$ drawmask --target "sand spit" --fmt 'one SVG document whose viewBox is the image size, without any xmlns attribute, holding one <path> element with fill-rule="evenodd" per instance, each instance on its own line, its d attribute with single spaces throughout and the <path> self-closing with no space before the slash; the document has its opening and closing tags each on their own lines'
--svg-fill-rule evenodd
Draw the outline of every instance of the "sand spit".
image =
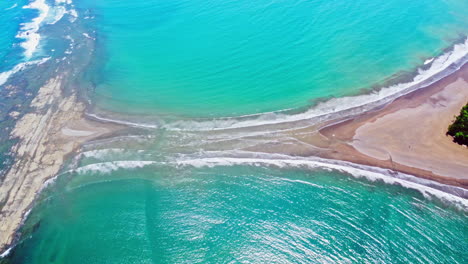
<svg viewBox="0 0 468 264">
<path fill-rule="evenodd" d="M 222 132 L 212 132 L 209 138 L 204 140 L 208 145 L 200 147 L 207 150 L 240 151 L 247 151 L 303 157 L 318 157 L 334 160 L 339 160 L 396 171 L 435 181 L 468 189 L 468 148 L 454 143 L 451 137 L 445 135 L 449 125 L 461 109 L 468 101 L 468 64 L 459 70 L 433 84 L 400 97 L 384 106 L 356 115 L 295 128 L 295 123 L 290 123 L 289 129 L 284 130 L 284 124 L 279 131 L 273 127 L 262 128 L 256 128 L 255 132 L 244 130 L 235 131 L 240 135 L 235 138 L 226 137 Z"/>
<path fill-rule="evenodd" d="M 31 106 L 34 110 L 22 117 L 17 123 L 12 133 L 12 137 L 16 137 L 20 139 L 19 143 L 12 150 L 16 156 L 15 162 L 1 183 L 0 188 L 0 249 L 4 250 L 6 246 L 13 242 L 15 234 L 21 223 L 25 214 L 32 204 L 36 196 L 43 186 L 47 179 L 54 177 L 59 171 L 65 158 L 79 147 L 84 142 L 99 137 L 117 130 L 118 126 L 93 122 L 83 118 L 84 104 L 78 101 L 76 95 L 65 96 L 62 91 L 63 86 L 62 77 L 58 77 L 50 80 L 40 88 L 36 97 L 31 101 Z"/>
<path fill-rule="evenodd" d="M 397 171 L 440 182 L 468 189 L 468 149 L 453 142 L 445 133 L 447 128 L 461 108 L 468 100 L 468 64 L 458 71 L 429 86 L 400 97 L 380 108 L 338 120 L 327 120 L 322 123 L 301 121 L 254 127 L 206 131 L 169 131 L 174 133 L 162 147 L 169 153 L 209 152 L 244 151 L 258 153 L 268 153 L 304 157 L 317 157 L 339 160 Z M 66 157 L 86 142 L 97 138 L 112 136 L 115 131 L 123 129 L 123 125 L 95 121 L 84 118 L 85 105 L 77 100 L 74 94 L 66 96 L 62 93 L 64 76 L 52 79 L 40 89 L 31 105 L 34 110 L 19 119 L 11 136 L 21 139 L 13 150 L 16 155 L 16 160 L 0 186 L 0 249 L 3 250 L 15 240 L 15 233 L 44 183 L 58 173 Z M 149 133 L 155 132 L 155 128 L 148 128 Z"/>
</svg>

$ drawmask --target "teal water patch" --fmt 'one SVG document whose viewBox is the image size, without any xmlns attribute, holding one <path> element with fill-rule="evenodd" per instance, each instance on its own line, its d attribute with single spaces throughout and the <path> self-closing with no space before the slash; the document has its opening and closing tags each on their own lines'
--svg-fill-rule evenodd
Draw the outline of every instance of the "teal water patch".
<svg viewBox="0 0 468 264">
<path fill-rule="evenodd" d="M 10 70 L 21 61 L 22 62 L 24 49 L 19 44 L 23 41 L 16 37 L 20 29 L 22 23 L 28 21 L 37 16 L 36 12 L 32 10 L 23 9 L 22 6 L 26 5 L 27 1 L 25 0 L 20 1 L 7 0 L 3 1 L 0 1 L 0 32 L 2 32 L 2 36 L 0 39 L 0 73 Z"/>
<path fill-rule="evenodd" d="M 109 173 L 85 173 L 62 176 L 56 186 L 45 193 L 23 229 L 26 233 L 23 240 L 16 247 L 9 259 L 11 263 L 226 263 L 234 262 L 261 263 L 335 263 L 344 262 L 363 263 L 367 262 L 386 263 L 462 263 L 467 257 L 466 227 L 468 223 L 466 213 L 460 212 L 434 201 L 428 201 L 419 192 L 385 184 L 356 179 L 339 173 L 296 169 L 259 168 L 248 166 L 177 169 L 160 165 L 131 170 L 120 169 Z"/>
<path fill-rule="evenodd" d="M 76 4 L 83 10 L 95 14 L 98 48 L 97 60 L 99 65 L 94 71 L 93 81 L 96 85 L 95 99 L 99 107 L 120 113 L 184 115 L 193 117 L 222 116 L 233 116 L 308 106 L 312 100 L 356 94 L 377 83 L 384 82 L 400 71 L 414 70 L 427 59 L 439 54 L 461 35 L 466 35 L 468 5 L 466 1 L 405 1 L 401 0 L 381 1 L 356 1 L 350 2 L 321 0 L 313 1 L 288 0 L 282 1 L 263 1 L 149 0 L 122 1 L 85 0 Z"/>
</svg>

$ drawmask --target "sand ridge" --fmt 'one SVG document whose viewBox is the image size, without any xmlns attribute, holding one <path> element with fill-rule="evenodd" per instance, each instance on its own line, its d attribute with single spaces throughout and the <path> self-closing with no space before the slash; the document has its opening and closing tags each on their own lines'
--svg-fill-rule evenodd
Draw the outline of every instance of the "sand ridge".
<svg viewBox="0 0 468 264">
<path fill-rule="evenodd" d="M 323 156 L 364 164 L 396 170 L 448 184 L 460 186 L 468 189 L 468 148 L 454 143 L 451 137 L 446 135 L 447 129 L 461 109 L 468 101 L 468 66 L 465 65 L 462 69 L 430 86 L 397 99 L 382 109 L 365 113 L 357 117 L 320 128 L 320 134 L 329 145 L 331 151 Z"/>
<path fill-rule="evenodd" d="M 351 145 L 359 152 L 378 159 L 385 160 L 390 157 L 395 162 L 413 167 L 427 169 L 438 175 L 457 178 L 468 178 L 468 148 L 453 143 L 453 139 L 445 134 L 449 125 L 453 122 L 453 118 L 468 101 L 468 82 L 460 78 L 453 83 L 447 86 L 441 91 L 429 97 L 417 107 L 411 108 L 405 108 L 383 116 L 358 128 L 355 132 Z"/>
</svg>

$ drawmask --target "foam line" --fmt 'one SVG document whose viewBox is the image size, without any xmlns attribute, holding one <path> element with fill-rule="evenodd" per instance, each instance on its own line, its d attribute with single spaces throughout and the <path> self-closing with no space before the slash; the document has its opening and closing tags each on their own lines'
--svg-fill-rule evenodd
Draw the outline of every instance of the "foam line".
<svg viewBox="0 0 468 264">
<path fill-rule="evenodd" d="M 107 174 L 120 169 L 134 169 L 141 168 L 152 165 L 169 165 L 179 167 L 189 166 L 199 168 L 203 167 L 232 166 L 238 165 L 261 166 L 272 166 L 280 168 L 301 168 L 313 170 L 317 169 L 329 171 L 336 171 L 348 174 L 356 178 L 364 178 L 372 182 L 379 181 L 392 185 L 399 185 L 409 189 L 417 190 L 425 197 L 429 199 L 435 197 L 444 202 L 450 203 L 463 210 L 468 211 L 468 199 L 465 199 L 468 195 L 467 191 L 461 188 L 442 184 L 410 175 L 376 167 L 355 164 L 348 162 L 311 157 L 312 158 L 300 158 L 291 156 L 276 154 L 237 152 L 232 152 L 227 154 L 239 156 L 238 157 L 228 156 L 212 156 L 223 152 L 209 152 L 202 154 L 208 157 L 194 158 L 185 155 L 181 155 L 177 158 L 168 162 L 146 161 L 132 160 L 105 162 L 88 165 L 69 171 L 79 173 L 102 173 Z"/>
<path fill-rule="evenodd" d="M 420 68 L 417 75 L 409 82 L 396 84 L 367 94 L 337 98 L 334 98 L 319 104 L 302 113 L 290 115 L 286 114 L 282 111 L 272 114 L 273 113 L 260 114 L 253 118 L 249 118 L 242 120 L 236 120 L 232 118 L 219 119 L 211 121 L 184 121 L 176 122 L 166 125 L 167 129 L 186 130 L 210 130 L 239 128 L 299 121 L 327 115 L 340 115 L 344 111 L 355 109 L 357 113 L 369 110 L 375 106 L 387 103 L 396 98 L 408 93 L 427 86 L 443 78 L 456 71 L 468 61 L 468 37 L 464 42 L 454 45 L 451 50 L 433 59 L 425 65 L 425 69 Z"/>
<path fill-rule="evenodd" d="M 63 6 L 56 6 L 53 11 L 54 11 L 53 17 L 51 21 L 47 23 L 52 25 L 56 23 L 62 19 L 67 12 L 66 8 Z"/>
<path fill-rule="evenodd" d="M 12 69 L 8 71 L 0 73 L 0 86 L 6 83 L 7 80 L 14 74 L 25 69 L 27 67 L 31 65 L 39 65 L 44 63 L 50 59 L 50 57 L 46 58 L 44 58 L 39 60 L 24 62 L 17 65 Z"/>
<path fill-rule="evenodd" d="M 75 170 L 74 171 L 78 173 L 86 173 L 93 172 L 106 173 L 104 174 L 110 173 L 119 169 L 131 169 L 142 168 L 149 165 L 158 164 L 158 162 L 152 161 L 115 161 L 111 162 L 105 162 L 92 164 L 81 167 L 80 167 Z"/>
<path fill-rule="evenodd" d="M 20 44 L 25 50 L 24 54 L 27 59 L 31 58 L 33 54 L 37 49 L 41 38 L 41 36 L 38 32 L 41 24 L 45 19 L 49 13 L 50 7 L 47 5 L 45 0 L 37 0 L 33 2 L 23 7 L 23 8 L 28 9 L 37 9 L 39 12 L 39 16 L 38 16 L 28 23 L 23 23 L 19 33 L 18 32 L 17 37 L 26 40 Z"/>
<path fill-rule="evenodd" d="M 11 7 L 4 9 L 5 11 L 13 9 L 17 7 L 17 3 L 13 4 Z"/>
<path fill-rule="evenodd" d="M 233 129 L 277 124 L 307 120 L 311 120 L 315 118 L 324 119 L 332 119 L 361 113 L 390 102 L 396 98 L 414 91 L 428 86 L 449 75 L 462 67 L 468 60 L 468 37 L 461 43 L 455 44 L 452 49 L 435 58 L 426 61 L 424 66 L 418 69 L 418 74 L 414 77 L 412 81 L 397 84 L 366 94 L 336 98 L 320 103 L 304 112 L 296 114 L 287 114 L 287 110 L 244 116 L 220 118 L 209 120 L 185 120 L 170 122 L 161 125 L 126 121 L 102 117 L 95 114 L 87 114 L 98 120 L 128 125 L 133 127 L 150 128 L 162 128 L 170 130 L 193 131 L 203 131 Z"/>
<path fill-rule="evenodd" d="M 380 180 L 387 184 L 396 185 L 400 185 L 406 188 L 419 191 L 425 197 L 429 199 L 435 197 L 443 201 L 454 205 L 463 210 L 468 211 L 468 200 L 458 196 L 418 183 L 406 180 L 413 176 L 392 172 L 393 176 L 387 170 L 365 166 L 359 166 L 355 164 L 351 167 L 350 164 L 329 163 L 319 160 L 297 159 L 275 159 L 253 158 L 243 158 L 221 157 L 216 158 L 203 158 L 183 160 L 177 161 L 176 164 L 180 166 L 207 167 L 223 166 L 246 165 L 261 166 L 265 165 L 274 166 L 280 168 L 291 167 L 295 167 L 311 169 L 320 169 L 332 171 L 337 171 L 351 175 L 357 178 L 365 178 L 372 182 Z M 431 181 L 425 180 L 426 183 Z M 442 186 L 442 184 L 436 184 Z"/>
</svg>

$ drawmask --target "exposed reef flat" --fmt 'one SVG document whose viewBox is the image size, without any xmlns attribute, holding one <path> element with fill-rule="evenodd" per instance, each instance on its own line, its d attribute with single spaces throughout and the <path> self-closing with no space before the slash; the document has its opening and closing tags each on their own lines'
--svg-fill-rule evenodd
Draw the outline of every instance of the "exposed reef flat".
<svg viewBox="0 0 468 264">
<path fill-rule="evenodd" d="M 119 129 L 120 126 L 100 123 L 84 119 L 83 114 L 85 107 L 83 103 L 78 101 L 76 94 L 65 95 L 62 88 L 64 76 L 60 76 L 51 79 L 39 89 L 38 93 L 31 103 L 32 111 L 23 116 L 16 124 L 11 136 L 20 140 L 13 148 L 12 151 L 16 157 L 15 162 L 5 176 L 0 186 L 0 248 L 4 248 L 14 240 L 15 231 L 19 228 L 25 215 L 30 208 L 36 196 L 43 187 L 46 181 L 56 176 L 67 156 L 80 147 L 83 142 L 108 134 Z"/>
</svg>

